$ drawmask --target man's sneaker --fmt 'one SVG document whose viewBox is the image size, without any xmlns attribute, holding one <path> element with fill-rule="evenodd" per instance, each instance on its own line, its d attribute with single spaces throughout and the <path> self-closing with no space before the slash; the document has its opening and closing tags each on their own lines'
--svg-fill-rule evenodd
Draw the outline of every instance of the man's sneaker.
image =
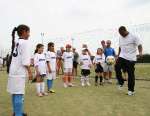
<svg viewBox="0 0 150 116">
<path fill-rule="evenodd" d="M 68 86 L 65 82 L 64 84 L 64 88 L 67 88 Z"/>
<path fill-rule="evenodd" d="M 118 90 L 123 90 L 123 85 L 119 85 L 118 88 Z"/>
<path fill-rule="evenodd" d="M 80 83 L 82 84 L 80 85 L 84 87 L 86 85 L 84 83 Z"/>
<path fill-rule="evenodd" d="M 135 92 L 129 91 L 128 91 L 127 95 L 132 96 L 136 93 Z"/>
</svg>

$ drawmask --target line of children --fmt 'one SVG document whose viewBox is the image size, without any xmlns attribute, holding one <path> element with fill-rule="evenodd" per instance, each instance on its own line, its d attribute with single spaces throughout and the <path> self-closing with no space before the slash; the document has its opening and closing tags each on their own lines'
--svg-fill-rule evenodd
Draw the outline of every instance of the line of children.
<svg viewBox="0 0 150 116">
<path fill-rule="evenodd" d="M 45 55 L 43 52 L 44 47 L 42 44 L 38 44 L 36 48 L 34 60 L 34 64 L 36 72 L 36 80 L 37 84 L 36 85 L 37 91 L 37 95 L 41 97 L 48 94 L 45 91 L 44 77 L 45 79 L 47 76 L 47 87 L 48 93 L 54 93 L 56 92 L 52 89 L 53 85 L 53 80 L 56 79 L 56 66 L 57 68 L 56 59 L 56 54 L 54 48 L 54 44 L 55 43 L 52 42 L 48 43 L 48 49 Z M 71 45 L 67 44 L 66 47 L 66 49 L 62 56 L 63 61 L 64 65 L 64 73 L 63 80 L 64 84 L 63 84 L 65 88 L 75 86 L 72 84 L 73 72 L 72 73 L 73 65 L 73 53 L 71 50 Z M 84 86 L 87 84 L 87 86 L 89 86 L 91 85 L 89 81 L 90 70 L 92 66 L 92 63 L 90 55 L 88 53 L 87 48 L 83 48 L 82 51 L 82 53 L 79 60 L 81 68 L 81 85 Z M 95 58 L 94 57 L 93 62 L 95 69 L 95 84 L 97 87 L 98 83 L 98 79 L 100 79 L 100 85 L 103 85 L 103 75 L 104 71 L 103 69 L 105 61 L 105 56 L 102 48 L 98 48 L 97 51 Z"/>
<path fill-rule="evenodd" d="M 14 28 L 12 32 L 12 41 L 11 54 L 9 60 L 8 69 L 9 77 L 8 75 L 8 80 L 7 91 L 10 93 L 12 98 L 13 116 L 26 116 L 28 115 L 24 113 L 23 108 L 24 103 L 25 85 L 25 81 L 27 76 L 31 81 L 32 79 L 32 72 L 30 68 L 30 64 L 34 64 L 35 69 L 36 81 L 36 85 L 37 95 L 40 97 L 44 96 L 49 94 L 45 91 L 45 83 L 44 81 L 47 76 L 47 86 L 48 92 L 53 93 L 56 91 L 52 90 L 53 84 L 53 80 L 56 79 L 56 55 L 54 47 L 54 43 L 50 42 L 49 44 L 48 42 L 48 49 L 45 55 L 44 52 L 44 45 L 42 44 L 37 44 L 34 56 L 34 60 L 32 59 L 31 61 L 30 47 L 30 43 L 28 40 L 30 33 L 30 29 L 28 26 L 24 25 L 18 25 L 20 26 Z M 108 57 L 113 57 L 112 59 L 116 56 L 115 52 L 113 48 L 111 48 L 111 42 L 112 41 L 108 40 L 105 46 L 105 41 L 102 41 L 102 45 L 103 49 L 101 48 L 97 48 L 97 53 L 93 61 L 93 63 L 95 67 L 95 84 L 97 87 L 98 83 L 98 79 L 100 79 L 100 85 L 103 85 L 103 75 L 105 79 L 106 77 L 108 72 L 109 78 L 109 82 L 111 83 L 113 60 L 111 62 L 107 62 Z M 134 86 L 135 82 L 134 71 L 134 66 L 136 59 L 136 52 L 132 53 L 130 58 L 126 58 L 128 54 L 128 52 L 126 53 L 121 53 L 125 56 L 123 58 L 119 57 L 120 62 L 118 60 L 115 69 L 116 67 L 116 74 L 118 78 L 119 82 L 119 87 L 122 87 L 124 83 L 124 79 L 122 78 L 121 71 L 123 68 L 123 72 L 128 72 L 130 76 L 128 79 L 130 81 L 128 84 L 129 92 L 128 90 L 128 95 L 134 95 Z M 89 81 L 90 70 L 92 66 L 91 55 L 90 51 L 87 49 L 87 45 L 85 44 L 83 45 L 82 54 L 80 55 L 81 77 L 81 85 L 84 86 L 86 85 L 89 86 L 91 85 Z M 63 54 L 62 57 L 64 65 L 64 75 L 63 77 L 64 87 L 70 87 L 75 86 L 72 84 L 72 80 L 73 72 L 72 73 L 73 65 L 73 53 L 71 50 L 71 45 L 67 44 L 66 46 L 66 50 Z M 125 28 L 126 27 L 122 27 L 121 26 L 120 31 L 122 42 L 124 42 L 123 39 L 129 34 Z M 137 39 L 137 44 L 139 44 L 135 46 L 132 51 L 136 51 L 136 46 L 141 47 L 139 50 L 141 57 L 142 55 L 142 46 L 139 42 L 138 37 Z M 16 41 L 15 36 L 16 32 L 19 37 Z M 120 65 L 120 63 L 124 64 L 127 64 L 126 67 L 124 65 Z M 123 46 L 121 47 L 127 47 L 125 46 L 121 45 Z M 103 54 L 103 50 L 104 48 L 104 52 Z M 131 67 L 131 71 L 129 68 Z M 125 37 L 124 36 L 125 33 Z"/>
<path fill-rule="evenodd" d="M 12 31 L 12 48 L 10 62 L 10 66 L 7 91 L 12 95 L 12 100 L 14 116 L 19 116 L 26 115 L 23 111 L 23 96 L 25 92 L 25 78 L 28 76 L 31 81 L 32 79 L 32 72 L 30 68 L 31 60 L 30 49 L 28 40 L 30 31 L 29 27 L 25 25 L 20 25 Z M 34 63 L 35 72 L 36 86 L 37 96 L 41 97 L 49 94 L 45 91 L 45 84 L 44 80 L 45 80 L 47 76 L 47 86 L 48 92 L 53 93 L 56 91 L 52 90 L 53 84 L 53 80 L 56 79 L 56 55 L 54 47 L 54 43 L 50 42 L 49 44 L 48 42 L 48 49 L 46 53 L 44 53 L 44 45 L 42 44 L 37 44 L 34 56 L 34 61 L 32 58 L 32 64 Z M 71 45 L 67 44 L 66 46 L 66 50 L 63 54 L 62 57 L 64 65 L 64 75 L 63 77 L 64 87 L 70 87 L 75 86 L 72 84 L 73 72 L 72 74 L 73 64 L 73 53 L 71 50 Z M 92 66 L 92 63 L 89 51 L 86 46 L 85 48 L 83 48 L 81 56 L 80 54 L 81 77 L 81 85 L 84 86 L 87 84 L 87 87 L 91 85 L 89 81 L 90 70 Z M 95 79 L 95 85 L 99 84 L 98 83 L 98 78 L 100 78 L 100 83 L 102 86 L 103 74 L 103 64 L 105 60 L 105 59 L 102 48 L 98 48 L 97 50 L 97 54 L 95 57 L 93 62 L 95 66 L 95 70 L 96 74 Z M 15 32 L 17 32 L 19 38 L 16 42 L 15 37 Z"/>
<path fill-rule="evenodd" d="M 39 77 L 43 77 L 39 79 L 41 80 L 37 80 L 37 90 L 38 96 L 40 96 L 47 95 L 47 94 L 44 89 L 44 78 L 47 77 L 47 85 L 48 93 L 56 93 L 54 92 L 56 91 L 52 90 L 53 84 L 53 80 L 56 79 L 56 66 L 57 68 L 56 59 L 56 54 L 54 48 L 54 44 L 54 43 L 52 42 L 48 43 L 48 49 L 46 55 L 43 53 L 43 49 L 44 49 L 42 44 L 38 44 L 41 45 L 38 49 L 38 45 L 37 47 L 37 52 L 39 54 L 34 56 L 38 57 L 43 56 L 42 60 L 38 59 L 41 62 L 43 62 L 43 65 L 39 65 L 39 69 L 41 66 L 42 72 Z M 80 56 L 79 61 L 81 68 L 81 85 L 84 86 L 87 84 L 89 86 L 91 85 L 89 81 L 90 70 L 93 64 L 94 64 L 95 70 L 95 84 L 97 87 L 98 83 L 98 79 L 100 79 L 100 85 L 103 85 L 103 77 L 105 60 L 105 56 L 102 48 L 98 48 L 97 51 L 95 58 L 93 59 L 93 63 L 92 63 L 91 58 L 88 52 L 87 47 L 85 47 L 82 49 L 82 53 Z M 73 74 L 72 70 L 73 68 L 73 53 L 71 50 L 71 45 L 67 44 L 66 47 L 66 49 L 62 56 L 64 67 L 64 73 L 63 80 L 64 84 L 63 84 L 65 88 L 75 86 L 72 84 Z M 36 69 L 36 73 L 39 73 L 37 66 L 36 59 L 36 57 L 34 60 L 35 64 L 34 64 Z M 39 85 L 41 88 L 42 89 L 39 89 Z M 41 86 L 40 85 L 39 83 L 41 83 Z M 46 67 L 45 65 L 46 63 Z"/>
</svg>

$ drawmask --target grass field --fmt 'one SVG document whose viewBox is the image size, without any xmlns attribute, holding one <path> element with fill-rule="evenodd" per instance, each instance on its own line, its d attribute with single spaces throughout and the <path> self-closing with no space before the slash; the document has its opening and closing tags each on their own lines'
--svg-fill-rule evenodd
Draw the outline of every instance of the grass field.
<svg viewBox="0 0 150 116">
<path fill-rule="evenodd" d="M 127 88 L 126 84 L 123 91 L 118 91 L 116 85 L 116 81 L 114 80 L 112 85 L 107 84 L 102 87 L 102 86 L 95 87 L 94 85 L 93 78 L 90 79 L 92 86 L 90 87 L 81 87 L 80 84 L 80 80 L 78 79 L 75 80 L 77 87 L 69 88 L 63 88 L 62 85 L 61 79 L 57 79 L 54 84 L 55 85 L 54 87 L 57 93 L 55 94 L 51 94 L 48 96 L 40 98 L 36 96 L 35 88 L 35 84 L 27 83 L 26 89 L 25 102 L 25 112 L 27 112 L 29 116 L 150 116 L 150 81 L 144 81 L 140 80 L 136 81 L 136 95 L 134 96 L 126 96 Z M 11 101 L 10 96 L 6 91 L 7 80 L 7 76 L 5 72 L 1 70 L 0 75 L 0 116 L 11 116 L 12 111 L 11 106 Z M 139 64 L 137 65 L 136 66 L 136 77 L 139 79 L 143 79 L 150 80 L 150 64 L 145 64 L 143 65 Z M 94 76 L 93 72 L 91 75 Z"/>
</svg>

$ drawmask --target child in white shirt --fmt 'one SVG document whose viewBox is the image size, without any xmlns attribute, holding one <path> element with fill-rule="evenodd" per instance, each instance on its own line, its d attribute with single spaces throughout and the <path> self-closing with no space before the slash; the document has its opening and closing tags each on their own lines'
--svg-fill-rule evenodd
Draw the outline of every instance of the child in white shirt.
<svg viewBox="0 0 150 116">
<path fill-rule="evenodd" d="M 51 42 L 49 43 L 48 44 L 48 50 L 46 54 L 47 68 L 47 84 L 48 92 L 51 93 L 56 93 L 54 92 L 56 91 L 52 90 L 53 84 L 53 80 L 56 79 L 56 54 L 54 50 L 54 44 L 55 43 Z"/>
<path fill-rule="evenodd" d="M 103 49 L 102 48 L 98 48 L 97 51 L 97 53 L 93 61 L 95 68 L 95 74 L 96 72 L 95 80 L 95 86 L 99 85 L 98 84 L 98 78 L 100 78 L 100 85 L 103 85 L 102 80 L 103 82 L 103 68 L 105 61 L 105 57 L 103 53 Z"/>
<path fill-rule="evenodd" d="M 85 86 L 85 81 L 87 85 L 90 86 L 89 79 L 90 71 L 90 67 L 91 69 L 92 63 L 90 57 L 87 53 L 87 49 L 83 48 L 82 53 L 82 55 L 80 57 L 81 73 L 82 77 L 81 75 L 81 85 L 84 86 Z"/>
<path fill-rule="evenodd" d="M 30 34 L 30 29 L 28 26 L 24 25 L 19 25 L 19 26 L 14 28 L 12 32 L 12 41 L 11 54 L 8 62 L 9 62 L 8 66 L 8 71 L 9 75 L 8 80 L 7 90 L 12 96 L 12 97 L 13 115 L 18 116 L 24 116 L 28 114 L 23 113 L 23 103 L 24 105 L 23 99 L 24 99 L 23 97 L 25 93 L 25 83 L 26 77 L 29 77 L 29 80 L 32 80 L 32 73 L 30 67 L 30 58 L 31 60 L 30 51 L 30 44 L 28 39 Z M 15 41 L 15 36 L 16 32 L 19 37 L 18 41 Z"/>
<path fill-rule="evenodd" d="M 36 84 L 37 94 L 40 98 L 41 97 L 45 95 L 47 95 L 47 93 L 45 91 L 45 86 L 44 79 L 46 76 L 46 57 L 44 53 L 43 54 L 44 46 L 41 44 L 37 44 L 34 57 L 34 64 L 35 70 L 36 80 Z"/>
<path fill-rule="evenodd" d="M 73 62 L 73 53 L 71 51 L 71 45 L 67 44 L 66 46 L 66 50 L 63 54 L 62 58 L 64 62 L 64 78 L 63 76 L 64 86 L 65 88 L 69 86 L 70 87 L 74 86 L 72 83 L 72 76 Z"/>
</svg>

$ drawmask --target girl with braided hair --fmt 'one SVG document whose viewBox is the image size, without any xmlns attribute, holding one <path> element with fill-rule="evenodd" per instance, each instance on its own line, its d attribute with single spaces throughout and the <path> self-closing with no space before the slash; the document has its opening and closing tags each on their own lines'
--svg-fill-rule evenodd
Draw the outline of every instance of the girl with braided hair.
<svg viewBox="0 0 150 116">
<path fill-rule="evenodd" d="M 23 97 L 25 93 L 25 83 L 26 77 L 30 77 L 29 78 L 30 81 L 32 78 L 32 73 L 30 67 L 30 58 L 31 60 L 30 53 L 30 48 L 29 46 L 30 44 L 28 39 L 30 34 L 30 29 L 28 26 L 24 25 L 19 25 L 19 26 L 14 28 L 12 32 L 12 39 L 11 56 L 9 61 L 10 67 L 8 72 L 9 74 L 8 78 L 8 82 L 7 91 L 11 94 L 12 98 L 12 101 L 13 113 L 14 111 L 13 116 L 25 116 L 28 114 L 23 113 Z M 15 40 L 15 36 L 16 32 L 19 37 L 18 40 Z"/>
</svg>

